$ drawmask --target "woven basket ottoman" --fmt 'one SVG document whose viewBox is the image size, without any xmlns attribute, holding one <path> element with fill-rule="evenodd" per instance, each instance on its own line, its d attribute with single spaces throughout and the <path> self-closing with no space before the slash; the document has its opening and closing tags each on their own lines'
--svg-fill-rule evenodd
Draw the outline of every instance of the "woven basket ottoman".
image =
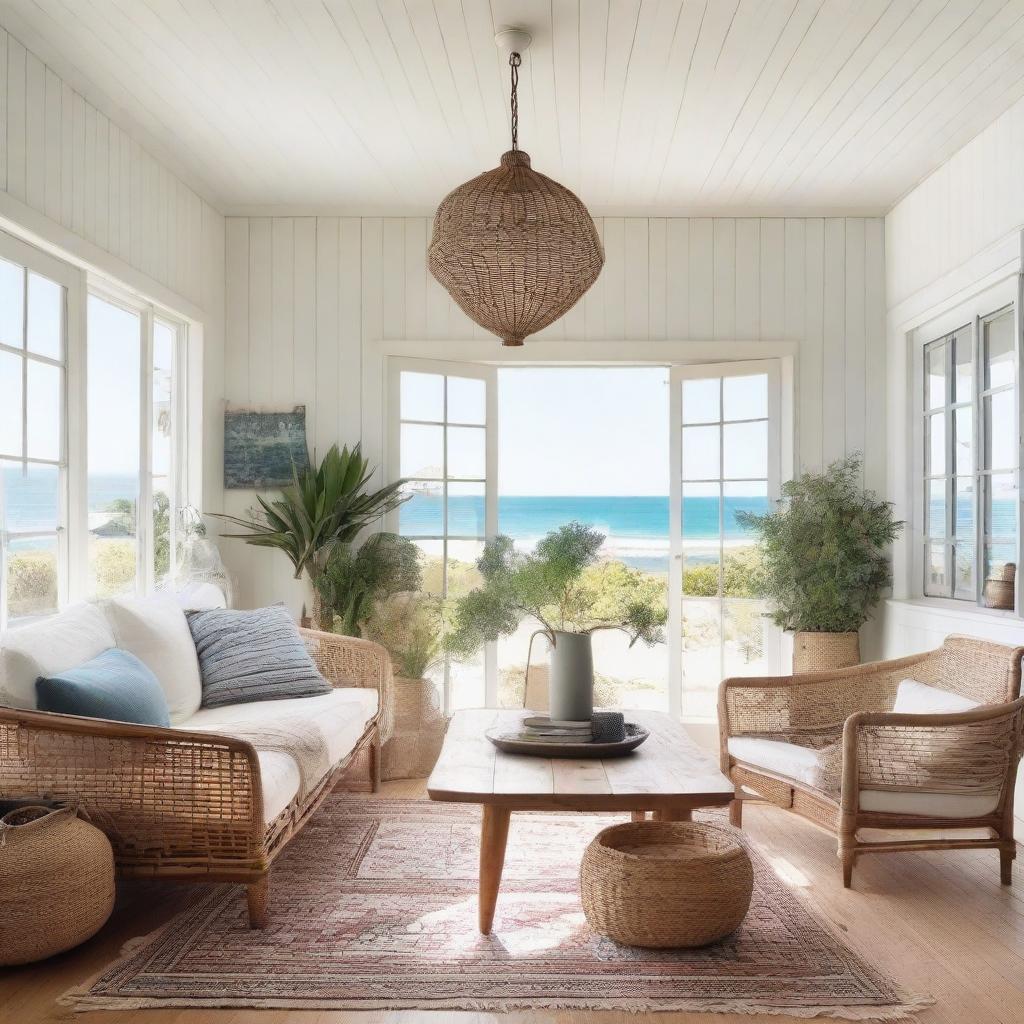
<svg viewBox="0 0 1024 1024">
<path fill-rule="evenodd" d="M 624 945 L 655 948 L 704 946 L 728 935 L 740 925 L 749 908 L 753 883 L 753 868 L 738 833 L 730 828 L 691 822 L 637 822 L 609 827 L 597 835 L 587 849 L 581 867 L 581 897 L 586 918 L 592 929 Z"/>
<path fill-rule="evenodd" d="M 112 913 L 115 891 L 113 851 L 107 837 L 92 825 L 78 817 L 73 807 L 27 807 L 6 814 L 0 821 L 0 965 L 6 966 L 34 962 L 75 947 L 96 933 Z"/>
</svg>

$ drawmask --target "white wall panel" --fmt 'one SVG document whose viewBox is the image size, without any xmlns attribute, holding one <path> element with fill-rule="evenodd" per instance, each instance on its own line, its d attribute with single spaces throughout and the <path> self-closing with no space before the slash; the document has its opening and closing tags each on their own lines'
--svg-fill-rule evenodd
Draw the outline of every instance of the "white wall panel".
<svg viewBox="0 0 1024 1024">
<path fill-rule="evenodd" d="M 606 218 L 596 221 L 606 248 L 606 269 L 579 305 L 544 336 L 569 340 L 711 340 L 798 341 L 798 463 L 812 470 L 851 448 L 851 437 L 865 450 L 867 479 L 884 480 L 884 405 L 876 393 L 872 415 L 867 382 L 877 389 L 885 361 L 868 372 L 871 345 L 877 363 L 883 309 L 882 221 L 873 219 L 817 219 Z M 306 405 L 310 445 L 322 454 L 330 444 L 362 442 L 375 461 L 381 454 L 380 417 L 383 383 L 378 341 L 479 338 L 481 355 L 494 355 L 498 343 L 470 322 L 429 274 L 425 254 L 431 228 L 429 218 L 275 218 L 227 219 L 227 335 L 224 396 L 232 404 L 260 403 L 264 389 L 250 390 L 250 380 L 264 380 L 253 358 L 284 366 L 288 350 L 294 366 L 290 396 L 279 378 L 267 383 L 274 406 Z M 292 589 L 286 563 L 275 554 L 237 546 L 225 549 L 229 563 L 243 582 L 240 597 L 250 603 L 279 600 L 286 590 L 300 604 L 302 592 Z M 251 492 L 232 492 L 227 504 L 243 509 L 252 504 Z"/>
</svg>

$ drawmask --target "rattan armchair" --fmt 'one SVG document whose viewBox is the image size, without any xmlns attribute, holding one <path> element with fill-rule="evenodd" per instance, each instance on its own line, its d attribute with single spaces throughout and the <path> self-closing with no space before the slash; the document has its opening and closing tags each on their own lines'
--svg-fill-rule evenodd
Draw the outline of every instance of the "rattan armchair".
<svg viewBox="0 0 1024 1024">
<path fill-rule="evenodd" d="M 830 672 L 785 677 L 725 679 L 719 690 L 719 715 L 722 770 L 736 783 L 737 798 L 729 809 L 732 823 L 741 826 L 743 800 L 760 799 L 796 812 L 837 836 L 845 887 L 851 886 L 854 863 L 862 853 L 980 848 L 999 850 L 1002 883 L 1009 884 L 1016 847 L 1013 836 L 1013 794 L 1024 726 L 1024 698 L 1020 698 L 1022 647 L 1011 647 L 965 637 L 950 637 L 936 650 L 896 660 L 878 662 Z M 816 748 L 824 769 L 813 783 L 744 762 L 730 752 L 729 740 L 738 737 L 762 738 Z M 976 709 L 950 714 L 894 714 L 892 710 L 899 682 L 908 677 L 983 704 Z M 859 833 L 863 830 L 942 830 L 944 837 L 897 838 L 887 834 L 872 842 Z M 977 801 L 978 812 L 949 814 L 949 797 L 969 797 Z M 957 835 L 958 831 L 985 829 L 983 839 Z M 830 757 L 834 786 L 827 784 Z M 924 810 L 932 806 L 946 813 Z"/>
<path fill-rule="evenodd" d="M 378 691 L 378 710 L 349 756 L 335 766 L 302 801 L 298 796 L 270 823 L 264 823 L 261 779 L 256 750 L 250 743 L 225 736 L 0 707 L 0 796 L 36 795 L 76 802 L 110 839 L 120 875 L 174 880 L 243 882 L 247 885 L 250 924 L 261 928 L 266 921 L 269 886 L 268 873 L 273 861 L 335 786 L 344 780 L 347 788 L 375 792 L 379 785 L 380 747 L 393 728 L 393 680 L 390 658 L 383 648 L 368 641 L 302 629 L 303 640 L 323 675 L 336 686 L 372 687 Z"/>
</svg>

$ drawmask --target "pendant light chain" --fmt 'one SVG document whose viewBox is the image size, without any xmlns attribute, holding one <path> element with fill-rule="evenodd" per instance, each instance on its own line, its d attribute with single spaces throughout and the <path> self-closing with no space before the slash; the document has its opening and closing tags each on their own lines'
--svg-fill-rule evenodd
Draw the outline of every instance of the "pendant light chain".
<svg viewBox="0 0 1024 1024">
<path fill-rule="evenodd" d="M 518 81 L 518 69 L 521 64 L 521 55 L 515 51 L 509 54 L 509 63 L 511 71 L 511 121 L 512 151 L 518 151 L 518 99 L 517 95 Z"/>
</svg>

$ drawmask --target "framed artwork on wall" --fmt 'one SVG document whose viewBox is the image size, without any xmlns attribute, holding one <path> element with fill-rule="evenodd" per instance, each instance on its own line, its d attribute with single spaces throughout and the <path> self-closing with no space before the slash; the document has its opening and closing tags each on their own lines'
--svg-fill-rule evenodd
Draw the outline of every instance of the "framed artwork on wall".
<svg viewBox="0 0 1024 1024">
<path fill-rule="evenodd" d="M 297 406 L 289 412 L 266 412 L 250 410 L 226 410 L 224 434 L 224 486 L 228 489 L 258 489 L 280 487 L 290 484 L 293 478 L 293 468 L 304 468 L 308 463 L 305 406 Z"/>
</svg>

